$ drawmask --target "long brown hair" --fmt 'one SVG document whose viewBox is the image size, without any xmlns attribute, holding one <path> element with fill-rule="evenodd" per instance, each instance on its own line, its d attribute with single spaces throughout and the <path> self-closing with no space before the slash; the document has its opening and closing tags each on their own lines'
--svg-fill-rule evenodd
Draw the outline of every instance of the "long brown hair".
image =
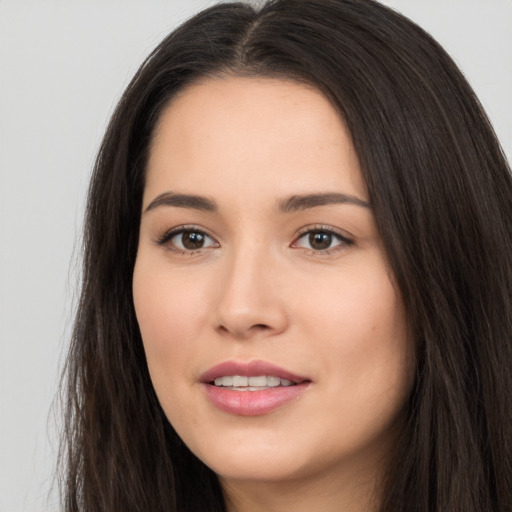
<svg viewBox="0 0 512 512">
<path fill-rule="evenodd" d="M 406 18 L 372 0 L 274 0 L 257 10 L 246 4 L 225 3 L 203 11 L 168 36 L 145 61 L 123 95 L 107 129 L 92 176 L 86 211 L 82 289 L 66 371 L 66 423 L 62 454 L 65 511 L 169 511 L 212 512 L 225 510 L 222 492 L 215 474 L 193 455 L 175 433 L 161 409 L 151 383 L 133 307 L 131 284 L 137 246 L 145 166 L 154 126 L 163 108 L 178 91 L 195 81 L 213 75 L 273 76 L 305 82 L 320 89 L 339 111 L 351 132 L 383 242 L 404 302 L 416 350 L 416 374 L 414 387 L 405 408 L 403 425 L 383 488 L 382 512 L 511 512 L 512 500 L 512 176 L 486 115 L 468 84 L 447 54 L 430 36 Z"/>
</svg>

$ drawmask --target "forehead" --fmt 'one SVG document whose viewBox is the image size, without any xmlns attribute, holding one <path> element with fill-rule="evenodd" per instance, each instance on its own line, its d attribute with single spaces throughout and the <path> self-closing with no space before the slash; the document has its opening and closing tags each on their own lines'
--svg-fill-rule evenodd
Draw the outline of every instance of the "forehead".
<svg viewBox="0 0 512 512">
<path fill-rule="evenodd" d="M 226 77 L 206 80 L 184 89 L 164 110 L 157 125 L 151 147 L 147 173 L 146 190 L 156 194 L 163 188 L 193 187 L 207 194 L 219 188 L 219 183 L 231 186 L 244 185 L 256 191 L 289 194 L 291 183 L 297 188 L 296 193 L 305 193 L 322 188 L 326 191 L 341 191 L 366 197 L 365 187 L 360 173 L 358 160 L 348 132 L 339 114 L 326 97 L 315 88 L 289 80 L 262 78 Z"/>
</svg>

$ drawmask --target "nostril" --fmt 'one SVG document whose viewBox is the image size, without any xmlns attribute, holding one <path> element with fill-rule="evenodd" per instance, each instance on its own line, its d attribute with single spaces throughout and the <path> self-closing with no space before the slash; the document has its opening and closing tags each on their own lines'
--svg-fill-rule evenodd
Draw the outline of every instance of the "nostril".
<svg viewBox="0 0 512 512">
<path fill-rule="evenodd" d="M 244 339 L 248 338 L 257 333 L 264 333 L 272 330 L 272 327 L 267 324 L 260 323 L 256 324 L 253 324 L 246 327 L 242 325 L 218 325 L 217 330 L 220 333 L 224 335 L 227 334 L 231 334 L 237 338 Z"/>
</svg>

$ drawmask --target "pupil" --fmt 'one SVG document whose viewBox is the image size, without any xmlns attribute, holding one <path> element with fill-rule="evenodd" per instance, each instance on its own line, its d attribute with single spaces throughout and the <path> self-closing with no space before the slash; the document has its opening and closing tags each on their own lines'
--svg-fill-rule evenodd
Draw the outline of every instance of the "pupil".
<svg viewBox="0 0 512 512">
<path fill-rule="evenodd" d="M 310 244 L 313 249 L 321 250 L 326 249 L 331 245 L 332 239 L 332 235 L 328 233 L 322 232 L 316 232 L 309 235 L 309 240 Z"/>
<path fill-rule="evenodd" d="M 184 247 L 191 250 L 198 249 L 202 247 L 204 243 L 204 236 L 202 233 L 194 232 L 187 232 L 182 235 L 182 242 Z"/>
</svg>

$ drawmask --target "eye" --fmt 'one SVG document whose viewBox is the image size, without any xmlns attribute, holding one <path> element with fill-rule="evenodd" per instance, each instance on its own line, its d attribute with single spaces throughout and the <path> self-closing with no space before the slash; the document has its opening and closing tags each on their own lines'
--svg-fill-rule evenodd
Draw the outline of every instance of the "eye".
<svg viewBox="0 0 512 512">
<path fill-rule="evenodd" d="M 345 246 L 352 245 L 353 241 L 344 236 L 329 229 L 323 228 L 319 228 L 315 229 L 310 229 L 302 234 L 292 245 L 292 247 L 298 247 L 308 249 L 317 252 L 326 252 L 338 250 Z"/>
<path fill-rule="evenodd" d="M 164 235 L 158 242 L 159 245 L 164 245 L 175 251 L 185 253 L 212 247 L 218 247 L 219 245 L 214 239 L 201 230 L 194 228 L 176 228 L 164 234 Z"/>
</svg>

